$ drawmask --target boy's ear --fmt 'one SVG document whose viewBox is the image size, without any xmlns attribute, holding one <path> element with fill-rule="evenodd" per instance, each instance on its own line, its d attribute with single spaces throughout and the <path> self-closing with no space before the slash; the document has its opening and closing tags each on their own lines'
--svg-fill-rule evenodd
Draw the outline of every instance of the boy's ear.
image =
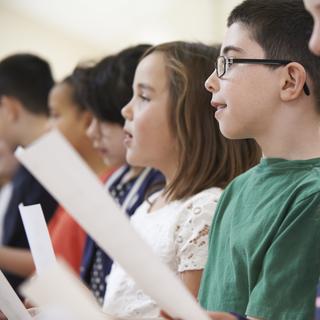
<svg viewBox="0 0 320 320">
<path fill-rule="evenodd" d="M 301 94 L 303 95 L 305 94 L 303 88 L 306 82 L 307 76 L 305 68 L 300 64 L 296 62 L 291 62 L 283 68 L 283 72 L 281 74 L 281 89 L 280 96 L 283 101 L 290 101 L 298 98 Z"/>
<path fill-rule="evenodd" d="M 0 99 L 0 104 L 2 109 L 3 107 L 3 114 L 6 115 L 7 119 L 11 122 L 15 122 L 18 119 L 21 112 L 22 108 L 20 101 L 13 97 L 9 96 L 2 96 Z"/>
</svg>

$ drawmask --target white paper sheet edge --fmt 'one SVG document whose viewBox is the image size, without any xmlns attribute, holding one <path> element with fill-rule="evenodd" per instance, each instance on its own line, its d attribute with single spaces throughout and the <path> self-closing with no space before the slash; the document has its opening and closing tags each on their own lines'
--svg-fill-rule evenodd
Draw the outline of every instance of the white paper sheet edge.
<svg viewBox="0 0 320 320">
<path fill-rule="evenodd" d="M 171 271 L 152 251 L 136 233 L 131 226 L 125 214 L 121 212 L 110 195 L 106 193 L 100 181 L 58 131 L 52 131 L 41 138 L 26 149 L 20 148 L 15 153 L 19 160 L 40 182 L 95 240 L 111 257 L 119 263 L 136 282 L 144 292 L 152 297 L 162 309 L 174 317 L 189 320 L 208 320 L 209 318 L 183 284 Z"/>
<path fill-rule="evenodd" d="M 11 286 L 2 272 L 0 270 L 0 309 L 5 315 L 9 320 L 30 320 L 32 319 L 28 312 L 15 292 Z"/>
<path fill-rule="evenodd" d="M 19 206 L 20 213 L 31 251 L 36 268 L 37 274 L 40 274 L 55 264 L 56 260 L 54 252 L 48 230 L 42 209 L 40 204 L 25 206 L 21 203 Z"/>
</svg>

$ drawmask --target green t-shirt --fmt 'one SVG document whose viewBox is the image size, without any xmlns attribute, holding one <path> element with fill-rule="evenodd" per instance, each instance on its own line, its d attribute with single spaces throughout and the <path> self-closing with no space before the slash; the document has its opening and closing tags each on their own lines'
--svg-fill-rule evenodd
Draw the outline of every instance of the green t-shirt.
<svg viewBox="0 0 320 320">
<path fill-rule="evenodd" d="M 200 303 L 206 310 L 232 311 L 267 320 L 308 320 L 313 318 L 316 289 L 320 271 L 320 158 L 315 159 L 291 161 L 280 159 L 262 159 L 260 164 L 235 179 L 227 188 L 220 199 L 211 229 L 208 261 L 203 276 L 199 296 Z"/>
</svg>

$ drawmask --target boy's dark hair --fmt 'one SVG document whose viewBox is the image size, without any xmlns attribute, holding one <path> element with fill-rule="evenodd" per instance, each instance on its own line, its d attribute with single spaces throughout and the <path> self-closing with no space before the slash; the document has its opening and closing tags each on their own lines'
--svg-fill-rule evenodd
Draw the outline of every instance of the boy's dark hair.
<svg viewBox="0 0 320 320">
<path fill-rule="evenodd" d="M 228 27 L 235 23 L 240 23 L 247 27 L 253 38 L 262 48 L 265 53 L 265 58 L 270 59 L 278 59 L 289 60 L 297 62 L 304 66 L 312 81 L 312 91 L 314 94 L 318 112 L 320 112 L 320 58 L 311 53 L 308 47 L 308 43 L 313 30 L 313 20 L 310 14 L 306 10 L 302 0 L 246 0 L 235 8 L 231 13 L 228 19 Z"/>
<path fill-rule="evenodd" d="M 109 56 L 103 59 L 94 66 L 86 68 L 84 67 L 78 67 L 74 72 L 73 77 L 77 78 L 78 88 L 81 87 L 82 97 L 88 109 L 101 121 L 116 123 L 123 125 L 124 120 L 121 114 L 121 109 L 131 100 L 133 93 L 132 86 L 136 67 L 140 59 L 147 49 L 152 46 L 143 44 L 128 48 L 115 55 Z"/>
<path fill-rule="evenodd" d="M 0 96 L 10 96 L 15 98 L 21 102 L 25 109 L 34 114 L 45 115 L 49 115 L 48 100 L 48 95 L 54 83 L 50 67 L 48 63 L 40 57 L 30 54 L 14 54 L 0 61 Z"/>
</svg>

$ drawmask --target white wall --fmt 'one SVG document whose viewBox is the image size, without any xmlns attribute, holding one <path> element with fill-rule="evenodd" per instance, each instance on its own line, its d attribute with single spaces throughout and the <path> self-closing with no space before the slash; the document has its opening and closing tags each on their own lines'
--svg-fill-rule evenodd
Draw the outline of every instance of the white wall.
<svg viewBox="0 0 320 320">
<path fill-rule="evenodd" d="M 154 43 L 176 40 L 202 41 L 210 44 L 220 42 L 224 33 L 227 15 L 230 11 L 240 0 L 100 0 L 0 0 L 0 59 L 10 54 L 18 52 L 31 52 L 41 55 L 51 63 L 55 76 L 58 80 L 70 72 L 79 61 L 97 58 L 121 49 L 127 46 L 143 42 Z"/>
<path fill-rule="evenodd" d="M 81 59 L 86 59 L 102 55 L 102 49 L 98 46 L 88 45 L 85 39 L 76 38 L 45 25 L 36 22 L 29 18 L 1 7 L 0 14 L 0 37 L 1 41 L 0 50 L 0 59 L 13 53 L 20 52 L 31 52 L 40 55 L 50 61 L 54 71 L 55 78 L 60 78 L 71 71 L 76 63 Z"/>
</svg>

